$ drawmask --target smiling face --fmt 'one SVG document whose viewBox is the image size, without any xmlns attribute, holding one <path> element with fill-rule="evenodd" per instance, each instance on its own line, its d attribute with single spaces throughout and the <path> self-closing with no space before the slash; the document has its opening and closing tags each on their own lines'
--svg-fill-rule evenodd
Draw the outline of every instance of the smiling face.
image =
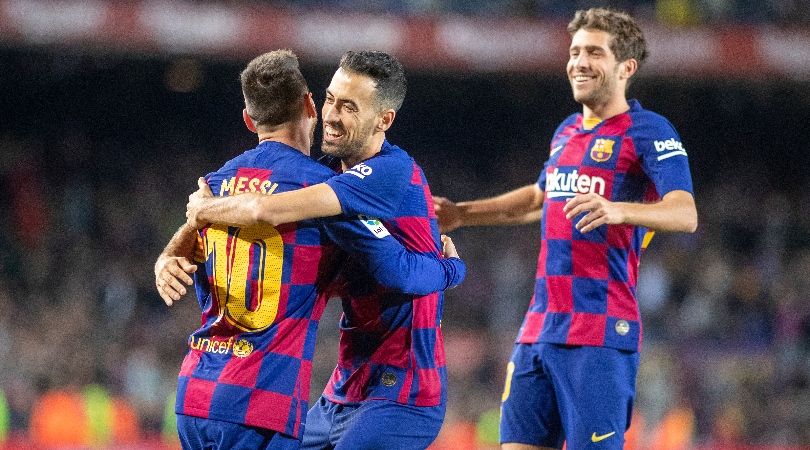
<svg viewBox="0 0 810 450">
<path fill-rule="evenodd" d="M 622 77 L 622 63 L 616 61 L 616 57 L 610 48 L 611 35 L 605 31 L 584 29 L 577 31 L 572 37 L 572 41 L 569 51 L 569 60 L 567 64 L 567 75 L 572 88 L 574 99 L 578 102 L 591 109 L 597 109 L 618 99 L 623 99 L 626 85 L 626 77 Z"/>
<path fill-rule="evenodd" d="M 337 157 L 345 161 L 358 161 L 366 158 L 366 153 L 372 153 L 377 150 L 369 147 L 374 145 L 373 137 L 380 119 L 379 111 L 375 101 L 376 87 L 374 80 L 367 76 L 339 68 L 334 75 L 326 92 L 326 99 L 322 109 L 323 133 L 322 152 Z"/>
</svg>

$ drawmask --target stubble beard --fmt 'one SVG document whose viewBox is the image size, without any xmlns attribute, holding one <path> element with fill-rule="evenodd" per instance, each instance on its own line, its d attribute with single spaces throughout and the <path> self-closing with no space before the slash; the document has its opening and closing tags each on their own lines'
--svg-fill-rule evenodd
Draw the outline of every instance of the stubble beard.
<svg viewBox="0 0 810 450">
<path fill-rule="evenodd" d="M 578 94 L 573 88 L 573 81 L 570 80 L 575 101 L 590 108 L 594 108 L 607 103 L 611 98 L 616 88 L 617 80 L 618 66 L 613 74 L 609 75 L 602 79 L 602 83 L 590 91 L 588 92 Z"/>
<path fill-rule="evenodd" d="M 365 143 L 371 135 L 373 130 L 373 121 L 368 124 L 363 126 L 355 136 L 355 139 L 339 144 L 328 143 L 325 139 L 322 142 L 322 152 L 331 156 L 339 158 L 342 162 L 350 162 L 359 159 L 363 153 Z"/>
</svg>

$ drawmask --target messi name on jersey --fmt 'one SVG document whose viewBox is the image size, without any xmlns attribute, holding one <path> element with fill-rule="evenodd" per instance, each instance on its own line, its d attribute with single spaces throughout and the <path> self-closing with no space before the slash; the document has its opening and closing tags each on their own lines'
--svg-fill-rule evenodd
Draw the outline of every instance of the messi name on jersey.
<svg viewBox="0 0 810 450">
<path fill-rule="evenodd" d="M 270 195 L 278 188 L 278 184 L 271 182 L 268 178 L 272 172 L 271 170 L 251 168 L 239 168 L 234 176 L 222 179 L 218 196 L 233 195 L 249 192 L 258 192 L 264 194 Z"/>
</svg>

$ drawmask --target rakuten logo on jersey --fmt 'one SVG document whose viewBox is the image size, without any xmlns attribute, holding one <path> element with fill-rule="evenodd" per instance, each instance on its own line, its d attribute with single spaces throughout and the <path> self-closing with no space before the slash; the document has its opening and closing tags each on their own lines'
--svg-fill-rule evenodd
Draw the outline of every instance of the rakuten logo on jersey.
<svg viewBox="0 0 810 450">
<path fill-rule="evenodd" d="M 368 166 L 363 163 L 359 163 L 348 170 L 343 173 L 345 173 L 354 175 L 362 179 L 372 174 L 372 168 Z"/>
<path fill-rule="evenodd" d="M 561 173 L 556 167 L 552 173 L 547 174 L 545 186 L 546 196 L 550 198 L 567 197 L 573 196 L 577 194 L 594 193 L 604 197 L 606 181 L 601 177 L 579 174 L 576 169 L 570 172 L 565 172 Z"/>
</svg>

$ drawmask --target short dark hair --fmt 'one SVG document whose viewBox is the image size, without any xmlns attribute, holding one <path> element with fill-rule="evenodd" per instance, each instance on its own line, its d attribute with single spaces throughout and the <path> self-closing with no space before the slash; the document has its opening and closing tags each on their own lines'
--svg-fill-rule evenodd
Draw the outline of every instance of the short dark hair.
<svg viewBox="0 0 810 450">
<path fill-rule="evenodd" d="M 341 58 L 339 65 L 342 69 L 367 76 L 374 80 L 376 85 L 376 91 L 375 98 L 377 106 L 381 109 L 393 109 L 397 111 L 403 103 L 407 89 L 407 84 L 404 70 L 400 62 L 392 55 L 379 51 L 347 51 Z"/>
<path fill-rule="evenodd" d="M 291 50 L 276 50 L 261 55 L 253 59 L 241 73 L 240 77 L 243 94 L 248 115 L 259 125 L 275 126 L 297 118 L 301 114 L 300 101 L 309 90 L 300 69 L 296 55 Z"/>
<path fill-rule="evenodd" d="M 605 8 L 592 8 L 590 9 L 577 11 L 573 19 L 568 25 L 567 30 L 572 36 L 580 29 L 605 31 L 611 35 L 610 48 L 619 62 L 625 61 L 632 58 L 636 60 L 640 68 L 649 54 L 646 41 L 642 31 L 636 22 L 629 14 Z"/>
</svg>

